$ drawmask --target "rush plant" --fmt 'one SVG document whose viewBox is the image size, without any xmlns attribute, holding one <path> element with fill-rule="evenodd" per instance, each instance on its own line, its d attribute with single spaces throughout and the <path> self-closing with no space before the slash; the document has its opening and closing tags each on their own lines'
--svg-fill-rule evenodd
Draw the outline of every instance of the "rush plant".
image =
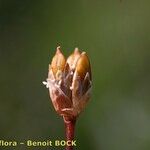
<svg viewBox="0 0 150 150">
<path fill-rule="evenodd" d="M 60 49 L 60 47 L 57 47 L 55 56 L 53 57 L 50 66 L 49 64 L 49 68 L 47 82 L 43 82 L 49 90 L 51 100 L 54 107 L 57 113 L 61 116 L 62 116 L 64 121 L 66 134 L 66 140 L 71 142 L 74 138 L 74 133 L 75 125 L 77 118 L 79 115 L 84 109 L 90 97 L 92 83 L 91 76 L 91 68 L 89 59 L 86 53 L 87 52 L 80 52 L 76 47 L 73 53 L 66 59 L 65 58 Z M 73 150 L 73 145 L 68 145 L 70 146 L 66 146 L 66 150 Z"/>
</svg>

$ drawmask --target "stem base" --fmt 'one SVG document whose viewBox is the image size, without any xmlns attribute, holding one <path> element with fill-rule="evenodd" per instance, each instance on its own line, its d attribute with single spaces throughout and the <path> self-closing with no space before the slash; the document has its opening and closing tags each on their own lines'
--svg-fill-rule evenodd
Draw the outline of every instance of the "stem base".
<svg viewBox="0 0 150 150">
<path fill-rule="evenodd" d="M 66 137 L 66 141 L 73 141 L 74 137 L 75 128 L 76 118 L 75 117 L 73 118 L 63 117 L 65 126 Z M 66 146 L 66 150 L 73 150 L 73 146 L 71 144 L 70 146 Z"/>
</svg>

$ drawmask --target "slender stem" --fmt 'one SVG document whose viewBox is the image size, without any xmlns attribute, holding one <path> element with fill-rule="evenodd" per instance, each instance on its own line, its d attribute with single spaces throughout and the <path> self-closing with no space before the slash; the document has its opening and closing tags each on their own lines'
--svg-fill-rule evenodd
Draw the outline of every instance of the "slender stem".
<svg viewBox="0 0 150 150">
<path fill-rule="evenodd" d="M 66 141 L 73 141 L 75 132 L 75 128 L 76 118 L 72 118 L 64 117 L 65 129 L 66 137 Z M 73 146 L 71 144 L 70 146 L 66 146 L 66 150 L 73 150 Z"/>
</svg>

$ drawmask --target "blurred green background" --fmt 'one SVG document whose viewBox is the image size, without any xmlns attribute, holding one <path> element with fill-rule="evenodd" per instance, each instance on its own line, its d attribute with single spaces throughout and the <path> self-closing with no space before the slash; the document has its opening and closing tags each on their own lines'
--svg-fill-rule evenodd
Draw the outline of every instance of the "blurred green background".
<svg viewBox="0 0 150 150">
<path fill-rule="evenodd" d="M 91 100 L 88 104 L 85 110 L 78 119 L 76 130 L 77 150 L 150 150 L 150 51 L 150 0 L 49 0 L 0 0 L 0 96 L 0 139 L 6 139 L 22 141 L 28 139 L 39 140 L 50 139 L 52 140 L 64 138 L 64 128 L 62 118 L 57 115 L 53 108 L 49 98 L 48 90 L 42 85 L 42 81 L 47 78 L 48 66 L 57 46 L 61 45 L 63 51 L 66 57 L 77 47 L 87 52 L 91 60 L 93 77 L 93 87 Z M 20 146 L 15 149 L 28 149 L 23 146 Z M 61 149 L 60 147 L 55 149 Z"/>
</svg>

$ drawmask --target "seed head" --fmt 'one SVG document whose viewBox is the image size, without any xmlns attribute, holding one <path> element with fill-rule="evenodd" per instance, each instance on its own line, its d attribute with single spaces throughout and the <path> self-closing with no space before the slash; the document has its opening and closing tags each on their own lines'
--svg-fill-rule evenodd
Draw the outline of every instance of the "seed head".
<svg viewBox="0 0 150 150">
<path fill-rule="evenodd" d="M 60 47 L 57 47 L 56 53 L 52 60 L 51 64 L 49 68 L 48 77 L 47 82 L 43 82 L 49 89 L 50 97 L 52 101 L 53 105 L 55 109 L 60 115 L 70 117 L 77 117 L 81 112 L 84 108 L 90 97 L 91 87 L 91 70 L 89 58 L 85 52 L 80 53 L 77 47 L 74 51 L 65 61 L 65 58 L 61 51 L 60 52 Z"/>
</svg>

